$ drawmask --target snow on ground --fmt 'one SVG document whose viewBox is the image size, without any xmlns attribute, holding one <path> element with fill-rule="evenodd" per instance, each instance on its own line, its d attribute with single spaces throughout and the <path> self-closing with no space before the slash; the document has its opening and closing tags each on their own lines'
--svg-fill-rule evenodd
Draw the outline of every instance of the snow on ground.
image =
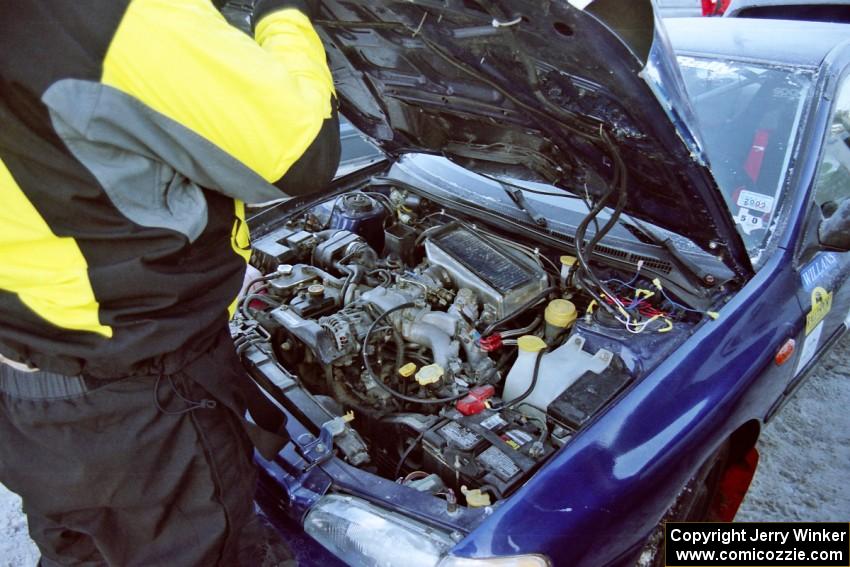
<svg viewBox="0 0 850 567">
<path fill-rule="evenodd" d="M 15 567 L 32 566 L 36 564 L 39 558 L 37 549 L 33 542 L 29 539 L 26 521 L 21 509 L 21 502 L 19 498 L 0 484 L 0 567 Z"/>
<path fill-rule="evenodd" d="M 850 492 L 846 480 L 850 472 L 850 335 L 847 335 L 822 361 L 795 396 L 766 427 L 759 442 L 760 462 L 750 491 L 736 519 L 742 521 L 850 521 Z"/>
<path fill-rule="evenodd" d="M 760 442 L 761 461 L 751 489 L 737 517 L 738 521 L 850 521 L 850 491 L 845 480 L 850 472 L 850 335 L 847 335 L 821 363 L 797 394 L 765 429 Z M 35 565 L 39 554 L 29 538 L 19 499 L 0 485 L 0 567 L 18 567 Z"/>
</svg>

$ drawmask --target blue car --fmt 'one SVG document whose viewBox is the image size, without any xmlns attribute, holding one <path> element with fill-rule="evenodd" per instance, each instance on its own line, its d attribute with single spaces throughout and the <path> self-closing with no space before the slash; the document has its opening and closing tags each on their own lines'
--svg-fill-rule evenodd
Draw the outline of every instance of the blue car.
<svg viewBox="0 0 850 567">
<path fill-rule="evenodd" d="M 262 272 L 231 323 L 234 339 L 248 371 L 285 416 L 290 442 L 274 459 L 257 458 L 261 479 L 257 500 L 267 517 L 290 539 L 303 565 L 506 567 L 662 564 L 662 521 L 733 519 L 758 463 L 758 434 L 850 323 L 850 27 L 826 23 L 705 19 L 658 21 L 649 2 L 324 1 L 314 21 L 327 49 L 343 114 L 382 150 L 382 158 L 339 176 L 327 192 L 266 207 L 252 217 L 253 266 Z"/>
</svg>

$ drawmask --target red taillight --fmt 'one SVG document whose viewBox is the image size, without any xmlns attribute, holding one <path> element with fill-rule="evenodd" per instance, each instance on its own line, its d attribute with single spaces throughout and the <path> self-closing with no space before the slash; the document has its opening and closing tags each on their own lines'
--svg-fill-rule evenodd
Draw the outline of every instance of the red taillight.
<svg viewBox="0 0 850 567">
<path fill-rule="evenodd" d="M 703 16 L 719 16 L 723 14 L 728 7 L 731 0 L 702 0 L 702 12 Z"/>
<path fill-rule="evenodd" d="M 788 339 L 780 348 L 777 352 L 775 356 L 775 362 L 777 366 L 780 366 L 792 358 L 795 350 L 795 345 L 796 343 L 794 339 Z"/>
</svg>

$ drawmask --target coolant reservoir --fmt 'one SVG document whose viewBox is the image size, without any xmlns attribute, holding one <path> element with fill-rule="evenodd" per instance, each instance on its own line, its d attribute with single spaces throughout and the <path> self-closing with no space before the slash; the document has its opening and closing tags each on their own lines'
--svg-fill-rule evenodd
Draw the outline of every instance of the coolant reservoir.
<svg viewBox="0 0 850 567">
<path fill-rule="evenodd" d="M 523 401 L 545 412 L 549 404 L 588 371 L 598 374 L 605 370 L 612 361 L 613 355 L 609 350 L 600 349 L 593 355 L 583 350 L 585 339 L 579 335 L 574 335 L 559 348 L 551 352 L 542 354 L 536 385 L 533 390 Z M 547 346 L 539 337 L 527 335 L 518 339 L 519 354 L 507 377 L 502 399 L 509 402 L 523 395 L 532 383 L 534 366 L 539 351 Z"/>
</svg>

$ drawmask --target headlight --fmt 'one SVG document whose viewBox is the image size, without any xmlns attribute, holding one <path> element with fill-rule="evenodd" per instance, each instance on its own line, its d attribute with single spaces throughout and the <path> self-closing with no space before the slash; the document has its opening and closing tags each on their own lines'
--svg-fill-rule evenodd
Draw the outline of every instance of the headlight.
<svg viewBox="0 0 850 567">
<path fill-rule="evenodd" d="M 521 555 L 523 556 L 502 557 L 483 559 L 472 559 L 456 557 L 447 557 L 440 563 L 438 567 L 550 567 L 551 565 L 548 559 L 540 555 Z"/>
<path fill-rule="evenodd" d="M 551 567 L 551 563 L 545 557 L 538 555 L 528 555 L 482 559 L 470 559 L 445 555 L 456 543 L 449 534 L 354 497 L 339 495 L 329 495 L 322 498 L 309 512 L 304 523 L 304 530 L 325 547 L 353 567 Z"/>
<path fill-rule="evenodd" d="M 309 511 L 304 524 L 305 531 L 329 550 L 354 567 L 435 567 L 446 553 L 456 543 L 445 532 L 441 532 L 397 514 L 380 508 L 358 498 L 338 495 L 329 495 L 324 497 Z"/>
</svg>

